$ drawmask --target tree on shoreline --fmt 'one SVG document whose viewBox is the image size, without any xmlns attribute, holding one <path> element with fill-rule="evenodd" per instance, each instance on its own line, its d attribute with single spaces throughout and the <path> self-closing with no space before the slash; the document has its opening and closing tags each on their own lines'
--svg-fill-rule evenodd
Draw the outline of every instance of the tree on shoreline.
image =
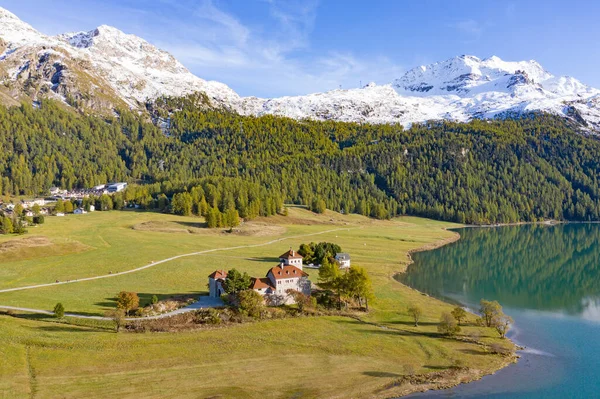
<svg viewBox="0 0 600 399">
<path fill-rule="evenodd" d="M 506 338 L 506 334 L 510 328 L 511 324 L 513 323 L 513 319 L 509 316 L 505 314 L 501 314 L 496 316 L 493 321 L 493 324 L 496 330 L 502 339 Z"/>
<path fill-rule="evenodd" d="M 480 304 L 480 313 L 482 314 L 482 318 L 486 327 L 493 327 L 493 322 L 494 318 L 504 313 L 502 311 L 502 306 L 496 301 L 488 301 L 484 299 L 481 299 Z"/>
<path fill-rule="evenodd" d="M 504 313 L 501 305 L 496 301 L 489 301 L 482 299 L 480 303 L 481 306 L 480 310 L 485 326 L 495 328 L 501 338 L 505 338 L 506 334 L 510 328 L 510 327 L 513 322 L 512 318 Z"/>
</svg>

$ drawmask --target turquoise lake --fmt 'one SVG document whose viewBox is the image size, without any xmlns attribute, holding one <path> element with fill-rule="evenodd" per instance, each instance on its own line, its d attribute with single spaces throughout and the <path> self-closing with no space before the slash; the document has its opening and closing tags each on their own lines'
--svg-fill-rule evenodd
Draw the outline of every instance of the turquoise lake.
<svg viewBox="0 0 600 399">
<path fill-rule="evenodd" d="M 462 236 L 459 241 L 436 250 L 414 254 L 414 262 L 400 279 L 404 283 L 430 295 L 460 303 L 472 309 L 477 309 L 480 299 L 498 300 L 515 323 L 508 337 L 523 347 L 519 362 L 479 381 L 447 390 L 411 395 L 420 398 L 600 398 L 600 224 L 562 224 L 553 226 L 543 225 L 532 225 L 489 228 L 468 228 L 457 230 Z"/>
</svg>

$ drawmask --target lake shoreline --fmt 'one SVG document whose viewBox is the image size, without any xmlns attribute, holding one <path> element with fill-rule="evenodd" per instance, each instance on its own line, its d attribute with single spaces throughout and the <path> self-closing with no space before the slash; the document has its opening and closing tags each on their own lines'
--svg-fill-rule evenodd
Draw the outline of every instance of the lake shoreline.
<svg viewBox="0 0 600 399">
<path fill-rule="evenodd" d="M 484 377 L 494 375 L 499 371 L 517 362 L 521 356 L 515 353 L 513 355 L 507 356 L 497 369 L 487 372 L 483 372 L 469 369 L 463 370 L 450 370 L 446 373 L 436 373 L 428 379 L 441 377 L 441 379 L 427 382 L 417 385 L 410 385 L 399 391 L 393 398 L 400 397 L 436 390 L 434 391 L 439 391 L 478 381 Z M 421 252 L 431 251 L 453 243 L 458 241 L 461 237 L 460 233 L 451 229 L 445 228 L 444 230 L 454 234 L 450 237 L 407 251 L 408 262 L 404 264 L 404 269 L 394 274 L 393 279 L 404 286 L 425 296 L 429 295 L 414 288 L 402 283 L 397 277 L 405 273 L 410 265 L 414 263 L 413 254 Z M 463 225 L 455 229 L 470 227 L 501 227 L 515 225 L 544 223 L 542 224 L 549 224 L 546 222 L 523 222 L 525 223 L 480 226 L 474 225 Z M 506 339 L 513 345 L 517 351 L 520 347 L 510 339 Z M 447 299 L 439 299 L 445 302 L 451 304 Z M 562 222 L 556 222 L 551 224 L 557 224 Z M 439 374 L 445 374 L 443 377 Z"/>
</svg>

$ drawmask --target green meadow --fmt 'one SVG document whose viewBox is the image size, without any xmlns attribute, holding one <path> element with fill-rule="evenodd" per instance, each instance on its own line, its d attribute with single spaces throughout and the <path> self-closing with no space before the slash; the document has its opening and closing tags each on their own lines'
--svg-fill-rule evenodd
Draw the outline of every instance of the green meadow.
<svg viewBox="0 0 600 399">
<path fill-rule="evenodd" d="M 203 219 L 144 212 L 97 212 L 84 215 L 47 218 L 47 222 L 23 236 L 0 238 L 0 289 L 72 280 L 69 284 L 0 293 L 0 305 L 50 310 L 58 302 L 63 303 L 67 312 L 100 315 L 113 306 L 115 295 L 122 290 L 139 292 L 142 303 L 154 295 L 165 298 L 176 294 L 207 293 L 207 276 L 216 269 L 234 268 L 261 277 L 276 263 L 278 255 L 307 241 L 333 241 L 351 254 L 353 263 L 367 269 L 372 278 L 376 297 L 370 313 L 358 320 L 340 316 L 310 317 L 266 321 L 200 331 L 177 333 L 114 333 L 91 323 L 87 326 L 59 323 L 38 315 L 0 316 L 0 391 L 6 397 L 191 397 L 305 398 L 322 397 L 388 397 L 422 388 L 405 384 L 396 387 L 393 383 L 406 374 L 427 374 L 455 369 L 460 363 L 461 373 L 440 385 L 477 378 L 504 365 L 508 361 L 461 337 L 476 333 L 487 343 L 499 341 L 494 331 L 474 326 L 472 319 L 457 340 L 439 337 L 436 327 L 442 311 L 451 310 L 451 306 L 399 284 L 393 277 L 409 263 L 408 251 L 454 239 L 456 234 L 445 230 L 456 225 L 412 217 L 381 221 L 330 212 L 319 216 L 300 208 L 290 208 L 288 216 L 254 220 L 231 233 L 203 228 Z M 73 280 L 135 269 L 172 256 L 208 250 L 217 251 L 184 257 L 128 274 L 81 282 Z M 416 302 L 425 310 L 421 324 L 417 329 L 406 314 L 407 305 Z M 312 281 L 317 281 L 317 270 L 306 269 Z"/>
</svg>

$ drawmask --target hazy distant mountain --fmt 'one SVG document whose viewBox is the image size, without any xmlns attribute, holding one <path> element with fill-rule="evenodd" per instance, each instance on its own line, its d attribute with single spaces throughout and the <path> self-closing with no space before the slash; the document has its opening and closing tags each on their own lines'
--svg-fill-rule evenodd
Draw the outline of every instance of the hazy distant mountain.
<svg viewBox="0 0 600 399">
<path fill-rule="evenodd" d="M 296 118 L 381 123 L 399 123 L 404 125 L 434 119 L 465 121 L 475 118 L 489 118 L 529 111 L 544 111 L 569 117 L 589 129 L 600 130 L 600 91 L 585 85 L 573 77 L 554 77 L 535 61 L 507 62 L 497 57 L 482 59 L 472 56 L 460 56 L 441 62 L 415 68 L 388 85 L 370 84 L 362 88 L 271 99 L 242 98 L 224 83 L 202 80 L 189 71 L 171 55 L 138 37 L 104 25 L 90 31 L 51 36 L 43 35 L 8 11 L 0 7 L 0 97 L 0 101 L 10 103 L 28 98 L 52 97 L 83 109 L 108 112 L 119 106 L 142 110 L 146 101 L 162 96 L 180 96 L 203 91 L 214 104 L 240 113 L 253 115 L 272 114 Z"/>
</svg>

